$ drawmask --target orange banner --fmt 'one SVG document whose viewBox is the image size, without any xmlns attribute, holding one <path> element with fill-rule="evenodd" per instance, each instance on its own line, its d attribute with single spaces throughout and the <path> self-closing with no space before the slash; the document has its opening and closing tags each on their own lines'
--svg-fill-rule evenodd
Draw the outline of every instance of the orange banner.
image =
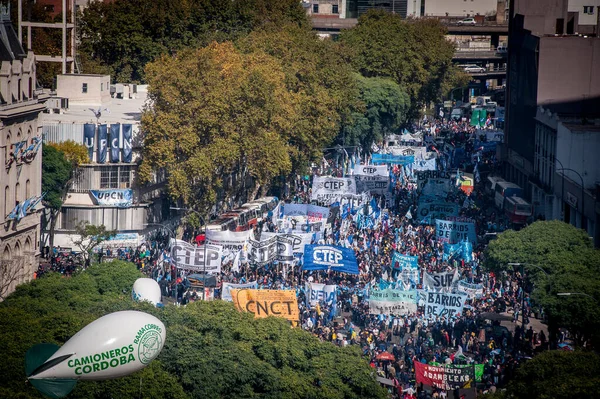
<svg viewBox="0 0 600 399">
<path fill-rule="evenodd" d="M 256 318 L 262 318 L 270 316 L 281 317 L 293 322 L 293 325 L 297 325 L 299 320 L 299 312 L 295 290 L 268 290 L 246 289 L 232 289 L 231 292 L 233 302 L 238 310 L 250 312 L 254 314 Z"/>
</svg>

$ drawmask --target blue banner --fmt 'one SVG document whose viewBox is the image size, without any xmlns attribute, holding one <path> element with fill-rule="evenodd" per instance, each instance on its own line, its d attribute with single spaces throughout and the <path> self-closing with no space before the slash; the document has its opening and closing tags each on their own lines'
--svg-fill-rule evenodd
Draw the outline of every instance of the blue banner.
<svg viewBox="0 0 600 399">
<path fill-rule="evenodd" d="M 306 245 L 303 260 L 303 270 L 329 270 L 353 274 L 359 274 L 358 266 L 354 250 L 338 246 L 320 245 Z"/>
<path fill-rule="evenodd" d="M 121 140 L 120 133 L 120 124 L 111 124 L 110 129 L 110 149 L 111 147 L 110 156 L 110 163 L 118 163 L 120 160 L 120 138 Z"/>
<path fill-rule="evenodd" d="M 132 163 L 132 124 L 123 124 L 122 127 L 123 144 L 122 147 L 122 162 L 127 163 Z"/>
<path fill-rule="evenodd" d="M 97 163 L 106 163 L 107 153 L 108 138 L 107 129 L 107 124 L 98 125 L 98 156 Z"/>
<path fill-rule="evenodd" d="M 88 150 L 88 153 L 90 162 L 93 162 L 93 156 L 95 136 L 96 125 L 95 124 L 91 124 L 87 123 L 89 124 L 84 124 L 84 131 L 83 129 L 84 137 L 84 143 Z"/>
<path fill-rule="evenodd" d="M 418 257 L 414 256 L 404 255 L 394 251 L 392 259 L 392 265 L 394 269 L 402 270 L 409 269 L 418 269 Z"/>
<path fill-rule="evenodd" d="M 476 243 L 477 239 L 475 225 L 472 223 L 455 222 L 446 220 L 436 220 L 436 236 L 438 241 L 453 244 L 466 240 Z"/>
<path fill-rule="evenodd" d="M 125 208 L 131 206 L 133 198 L 132 191 L 131 189 L 110 189 L 106 190 L 89 190 L 98 205 L 121 207 Z"/>
<path fill-rule="evenodd" d="M 412 165 L 414 162 L 414 156 L 405 156 L 389 154 L 384 154 L 374 153 L 371 160 L 374 165 L 381 164 L 393 164 L 405 166 L 406 165 Z"/>
<path fill-rule="evenodd" d="M 466 262 L 472 262 L 472 257 L 473 247 L 471 242 L 467 241 L 462 241 L 455 244 L 444 243 L 443 246 L 444 247 L 443 260 L 445 261 L 453 259 L 462 260 Z"/>
</svg>

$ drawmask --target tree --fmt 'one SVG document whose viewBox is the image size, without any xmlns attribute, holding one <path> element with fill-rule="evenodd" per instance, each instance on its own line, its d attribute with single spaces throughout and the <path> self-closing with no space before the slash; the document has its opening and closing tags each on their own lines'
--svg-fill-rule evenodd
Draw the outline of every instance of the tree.
<svg viewBox="0 0 600 399">
<path fill-rule="evenodd" d="M 76 176 L 76 170 L 77 166 L 90 161 L 86 147 L 73 141 L 66 141 L 61 143 L 55 143 L 43 144 L 42 175 L 42 192 L 45 192 L 44 203 L 45 207 L 50 210 L 49 246 L 53 247 L 54 233 L 57 217 L 63 204 L 69 189 Z"/>
<path fill-rule="evenodd" d="M 578 338 L 577 343 L 581 345 L 587 340 L 592 339 L 597 347 L 600 343 L 600 338 L 597 332 L 600 327 L 600 313 L 594 300 L 584 296 L 560 297 L 555 294 L 563 292 L 581 292 L 600 300 L 600 283 L 597 277 L 600 272 L 600 251 L 594 248 L 586 232 L 559 221 L 538 221 L 518 232 L 510 230 L 498 235 L 496 240 L 491 241 L 486 251 L 485 269 L 498 273 L 511 272 L 515 269 L 507 263 L 521 263 L 528 280 L 533 284 L 532 297 L 548 314 L 548 325 L 551 338 L 555 337 L 559 327 L 565 327 Z M 521 266 L 517 266 L 516 271 L 520 271 Z"/>
<path fill-rule="evenodd" d="M 386 135 L 396 133 L 401 126 L 407 122 L 407 113 L 410 106 L 410 100 L 408 94 L 393 80 L 385 78 L 366 78 L 355 74 L 360 92 L 360 99 L 365 103 L 366 111 L 361 114 L 356 111 L 350 125 L 344 127 L 343 145 L 359 145 L 368 150 L 371 148 L 372 143 L 382 140 Z"/>
<path fill-rule="evenodd" d="M 89 223 L 89 222 L 85 220 L 79 222 L 75 227 L 75 233 L 78 238 L 71 239 L 74 245 L 76 245 L 80 250 L 86 262 L 86 266 L 88 266 L 90 262 L 90 257 L 93 251 L 98 245 L 116 235 L 116 231 L 108 231 L 104 225 L 97 226 Z"/>
<path fill-rule="evenodd" d="M 360 17 L 357 26 L 341 33 L 340 42 L 350 50 L 350 60 L 355 68 L 365 77 L 384 77 L 391 78 L 410 94 L 411 116 L 415 115 L 422 107 L 440 99 L 451 87 L 455 87 L 465 80 L 465 75 L 452 64 L 455 49 L 451 42 L 445 39 L 446 30 L 437 20 L 421 19 L 411 22 L 403 20 L 399 14 L 393 14 L 378 10 L 373 10 Z"/>
<path fill-rule="evenodd" d="M 23 271 L 24 267 L 22 258 L 15 259 L 14 257 L 10 259 L 0 259 L 0 301 L 4 300 L 9 293 L 13 291 L 13 289 L 21 280 L 23 276 Z"/>
<path fill-rule="evenodd" d="M 600 357 L 597 353 L 577 351 L 573 352 L 555 351 L 545 351 L 524 363 L 517 369 L 515 377 L 508 385 L 508 398 L 521 399 L 533 398 L 544 399 L 554 399 L 589 398 L 597 396 L 597 390 L 600 385 Z"/>
<path fill-rule="evenodd" d="M 204 0 L 198 1 L 182 0 L 132 0 L 134 1 L 92 2 L 80 15 L 78 32 L 81 43 L 79 50 L 82 54 L 84 72 L 88 73 L 95 72 L 110 73 L 115 81 L 122 82 L 142 83 L 146 81 L 144 70 L 146 64 L 157 59 L 164 54 L 172 55 L 186 48 L 207 45 L 213 41 L 234 40 L 247 34 L 254 29 L 266 23 L 281 23 L 290 22 L 300 25 L 309 26 L 306 15 L 299 2 L 291 0 L 278 1 L 272 0 Z"/>
<path fill-rule="evenodd" d="M 150 85 L 149 94 L 152 104 L 142 114 L 142 129 L 144 133 L 144 160 L 140 168 L 141 181 L 150 181 L 154 172 L 160 169 L 166 169 L 171 197 L 182 201 L 185 205 L 207 210 L 219 199 L 226 203 L 254 199 L 260 189 L 265 194 L 275 178 L 287 175 L 321 157 L 321 149 L 332 141 L 340 128 L 340 113 L 350 101 L 344 93 L 348 94 L 344 67 L 334 78 L 335 58 L 329 51 L 329 44 L 322 44 L 313 33 L 305 29 L 287 26 L 283 29 L 270 28 L 258 31 L 238 43 L 237 49 L 232 42 L 214 43 L 202 49 L 182 51 L 175 57 L 164 57 L 148 66 L 146 73 Z M 250 176 L 254 183 L 248 198 L 246 183 Z"/>
<path fill-rule="evenodd" d="M 131 397 L 158 398 L 199 398 L 204 397 L 227 398 L 386 398 L 387 394 L 379 385 L 371 369 L 357 347 L 339 347 L 324 342 L 298 328 L 291 328 L 286 320 L 276 318 L 254 319 L 251 314 L 238 312 L 231 303 L 220 301 L 191 303 L 185 307 L 167 306 L 160 310 L 147 303 L 135 303 L 129 294 L 135 279 L 143 276 L 132 263 L 114 261 L 95 265 L 66 279 L 55 273 L 21 286 L 0 305 L 0 353 L 4 354 L 0 367 L 0 397 L 39 398 L 39 394 L 25 381 L 23 362 L 24 354 L 31 346 L 41 342 L 63 344 L 88 323 L 106 314 L 120 310 L 133 309 L 151 313 L 163 321 L 167 329 L 165 346 L 158 358 L 140 372 L 114 380 L 98 381 L 79 381 L 69 398 L 127 398 Z"/>
</svg>

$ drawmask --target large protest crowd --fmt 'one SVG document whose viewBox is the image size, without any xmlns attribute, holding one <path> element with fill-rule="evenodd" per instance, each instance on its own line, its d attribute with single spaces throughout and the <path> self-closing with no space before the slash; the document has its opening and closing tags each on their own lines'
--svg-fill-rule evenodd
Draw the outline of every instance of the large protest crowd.
<svg viewBox="0 0 600 399">
<path fill-rule="evenodd" d="M 209 295 L 211 299 L 220 299 L 224 293 L 224 284 L 248 285 L 260 289 L 295 290 L 298 298 L 299 326 L 326 341 L 342 346 L 358 345 L 393 398 L 452 397 L 441 386 L 425 387 L 415 377 L 425 364 L 459 372 L 462 365 L 471 365 L 475 379 L 462 388 L 476 388 L 480 392 L 493 392 L 509 379 L 520 361 L 531 356 L 535 350 L 548 346 L 547 336 L 520 323 L 522 313 L 529 315 L 533 310 L 518 273 L 499 276 L 484 272 L 482 265 L 487 238 L 510 227 L 506 218 L 491 205 L 492 201 L 484 192 L 479 176 L 470 195 L 455 186 L 443 195 L 436 193 L 436 199 L 454 205 L 459 211 L 453 220 L 471 222 L 476 228 L 478 242 L 471 242 L 459 256 L 449 255 L 443 240 L 438 240 L 435 220 L 422 219 L 418 212 L 423 193 L 405 167 L 391 165 L 391 194 L 369 196 L 369 207 L 362 202 L 357 211 L 343 202 L 337 202 L 338 212 L 329 221 L 328 228 L 314 236 L 313 244 L 328 245 L 352 249 L 356 257 L 358 274 L 327 270 L 306 270 L 301 263 L 293 266 L 275 262 L 257 265 L 250 262 L 227 258 L 217 276 L 215 287 L 210 291 L 191 282 L 190 273 L 176 267 L 169 253 L 169 234 L 163 232 L 136 248 L 104 248 L 100 253 L 107 258 L 118 258 L 134 262 L 145 274 L 159 282 L 164 298 L 176 297 L 176 302 L 183 305 Z M 451 285 L 456 288 L 457 281 L 475 290 L 459 312 L 432 316 L 426 312 L 419 292 L 419 306 L 399 312 L 374 312 L 370 299 L 374 292 L 401 290 L 418 292 L 426 285 L 424 273 L 432 276 L 453 275 Z M 496 164 L 493 154 L 483 152 L 473 139 L 478 132 L 463 122 L 433 122 L 420 127 L 429 143 L 426 149 L 437 153 L 438 169 L 458 171 L 455 181 L 460 181 L 460 168 L 452 168 L 457 162 L 432 139 L 445 134 L 445 140 L 454 148 L 463 148 L 465 155 L 458 163 L 462 167 L 475 164 L 493 170 Z M 311 202 L 311 182 L 300 178 L 283 205 Z M 253 239 L 260 239 L 262 232 L 276 233 L 284 228 L 276 211 L 253 227 Z M 417 274 L 405 274 L 396 262 L 396 253 L 414 260 L 418 265 Z M 330 162 L 315 173 L 342 177 L 347 173 L 343 166 Z M 309 299 L 313 286 L 335 286 L 335 295 Z M 513 317 L 514 331 L 502 327 L 497 316 L 505 311 Z M 196 244 L 205 244 L 205 234 L 188 231 L 184 234 Z M 379 211 L 378 219 L 371 223 L 365 223 L 365 213 Z"/>
</svg>

